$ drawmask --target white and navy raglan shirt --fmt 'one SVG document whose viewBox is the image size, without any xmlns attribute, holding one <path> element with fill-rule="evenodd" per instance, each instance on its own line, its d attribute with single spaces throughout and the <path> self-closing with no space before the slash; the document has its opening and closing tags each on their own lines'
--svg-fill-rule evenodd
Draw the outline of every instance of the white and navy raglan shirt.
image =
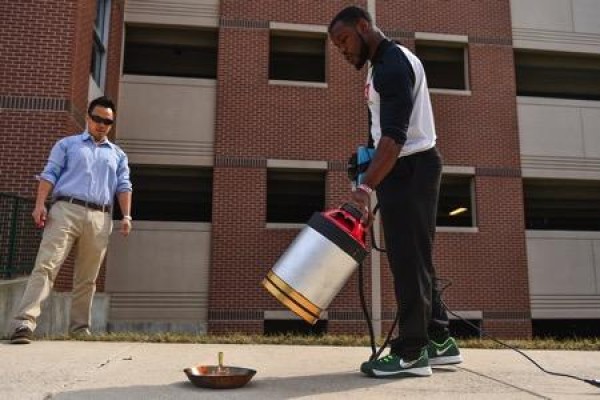
<svg viewBox="0 0 600 400">
<path fill-rule="evenodd" d="M 370 135 L 376 149 L 381 137 L 386 136 L 391 138 L 402 146 L 400 157 L 424 151 L 434 147 L 436 142 L 436 137 L 433 113 L 423 66 L 419 59 L 408 49 L 385 38 L 379 45 L 371 62 L 365 88 L 365 94 L 369 110 Z"/>
</svg>

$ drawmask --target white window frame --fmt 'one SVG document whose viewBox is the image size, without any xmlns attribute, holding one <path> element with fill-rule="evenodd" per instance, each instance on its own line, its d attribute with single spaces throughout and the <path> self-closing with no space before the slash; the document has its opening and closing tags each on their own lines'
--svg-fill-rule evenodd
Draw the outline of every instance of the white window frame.
<svg viewBox="0 0 600 400">
<path fill-rule="evenodd" d="M 328 36 L 327 26 L 323 25 L 301 24 L 277 22 L 273 21 L 269 23 L 270 37 L 274 34 L 289 37 L 307 36 L 316 37 L 323 36 L 325 40 L 325 49 L 324 53 L 325 61 L 325 82 L 300 81 L 290 80 L 278 80 L 269 78 L 268 83 L 270 85 L 289 86 L 294 86 L 320 88 L 326 89 L 328 87 L 327 76 L 328 61 L 327 48 L 327 34 Z M 271 55 L 271 51 L 269 48 L 269 58 Z"/>
<path fill-rule="evenodd" d="M 471 179 L 470 190 L 470 198 L 472 210 L 472 222 L 473 226 L 468 227 L 452 226 L 440 226 L 436 225 L 436 232 L 448 232 L 477 233 L 479 232 L 477 216 L 477 209 L 475 187 L 475 168 L 468 166 L 443 166 L 442 172 L 443 176 L 453 176 L 468 177 Z"/>
<path fill-rule="evenodd" d="M 430 93 L 448 94 L 455 95 L 468 96 L 472 95 L 469 76 L 468 36 L 464 35 L 457 35 L 422 32 L 415 32 L 415 38 L 416 44 L 435 45 L 445 47 L 463 48 L 464 66 L 464 71 L 465 89 L 461 90 L 451 89 L 435 88 L 429 87 Z"/>
</svg>

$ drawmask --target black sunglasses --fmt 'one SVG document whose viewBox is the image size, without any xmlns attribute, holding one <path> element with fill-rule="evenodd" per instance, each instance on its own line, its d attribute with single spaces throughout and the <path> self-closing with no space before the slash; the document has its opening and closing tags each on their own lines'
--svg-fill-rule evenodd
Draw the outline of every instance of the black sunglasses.
<svg viewBox="0 0 600 400">
<path fill-rule="evenodd" d="M 94 114 L 89 114 L 90 117 L 92 121 L 99 124 L 101 123 L 107 126 L 109 126 L 113 124 L 114 122 L 114 120 L 110 119 L 106 119 Z"/>
</svg>

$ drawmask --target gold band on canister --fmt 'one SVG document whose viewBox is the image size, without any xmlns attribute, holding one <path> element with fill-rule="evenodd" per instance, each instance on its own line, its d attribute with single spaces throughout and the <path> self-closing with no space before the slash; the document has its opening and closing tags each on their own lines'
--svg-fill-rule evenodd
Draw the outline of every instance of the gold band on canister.
<svg viewBox="0 0 600 400">
<path fill-rule="evenodd" d="M 271 271 L 270 271 L 262 282 L 262 284 L 278 301 L 307 322 L 314 325 L 318 320 L 321 314 L 322 310 L 311 302 Z"/>
</svg>

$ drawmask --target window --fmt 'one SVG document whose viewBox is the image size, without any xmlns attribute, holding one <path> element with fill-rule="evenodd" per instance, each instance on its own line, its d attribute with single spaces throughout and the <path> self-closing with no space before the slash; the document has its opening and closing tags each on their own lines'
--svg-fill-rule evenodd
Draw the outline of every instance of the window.
<svg viewBox="0 0 600 400">
<path fill-rule="evenodd" d="M 123 74 L 129 74 L 178 77 L 216 79 L 217 71 L 218 31 L 210 30 L 138 26 L 126 26 Z"/>
<path fill-rule="evenodd" d="M 315 171 L 311 170 L 267 170 L 267 222 L 272 223 L 306 223 L 310 218 L 314 212 L 319 212 L 323 210 L 325 205 L 325 185 L 326 172 L 319 170 Z"/>
<path fill-rule="evenodd" d="M 558 230 L 581 231 L 600 231 L 600 181 L 534 179 L 526 179 L 524 183 L 524 194 L 526 229 L 533 230 Z"/>
<path fill-rule="evenodd" d="M 274 80 L 306 81 L 311 82 L 325 82 L 325 58 L 326 36 L 317 34 L 299 34 L 292 36 L 277 32 L 272 32 L 270 39 L 270 48 L 269 79 Z"/>
<path fill-rule="evenodd" d="M 464 227 L 474 227 L 474 214 L 472 198 L 472 176 L 444 175 L 441 182 L 438 209 L 437 222 L 437 226 Z"/>
<path fill-rule="evenodd" d="M 212 213 L 212 168 L 177 167 L 131 165 L 131 180 L 133 184 L 133 193 L 132 216 L 135 220 L 160 221 L 210 222 Z M 116 212 L 117 220 L 121 217 L 120 212 Z"/>
<path fill-rule="evenodd" d="M 429 88 L 461 90 L 468 90 L 468 85 L 467 74 L 465 58 L 466 58 L 466 48 L 461 44 L 452 44 L 416 43 L 416 54 L 422 62 L 426 73 Z"/>
<path fill-rule="evenodd" d="M 263 331 L 265 336 L 297 335 L 312 336 L 320 336 L 327 333 L 328 320 L 319 320 L 313 325 L 307 323 L 301 320 L 295 319 L 291 319 L 289 320 L 264 320 L 263 325 Z"/>
<path fill-rule="evenodd" d="M 593 55 L 524 51 L 515 51 L 517 90 L 517 96 L 529 96 L 588 100 L 600 100 L 600 55 Z"/>
<path fill-rule="evenodd" d="M 110 0 L 97 0 L 97 7 L 93 33 L 92 50 L 90 70 L 90 74 L 92 78 L 101 90 L 103 90 L 105 85 L 107 50 L 108 37 L 110 18 Z"/>
</svg>

